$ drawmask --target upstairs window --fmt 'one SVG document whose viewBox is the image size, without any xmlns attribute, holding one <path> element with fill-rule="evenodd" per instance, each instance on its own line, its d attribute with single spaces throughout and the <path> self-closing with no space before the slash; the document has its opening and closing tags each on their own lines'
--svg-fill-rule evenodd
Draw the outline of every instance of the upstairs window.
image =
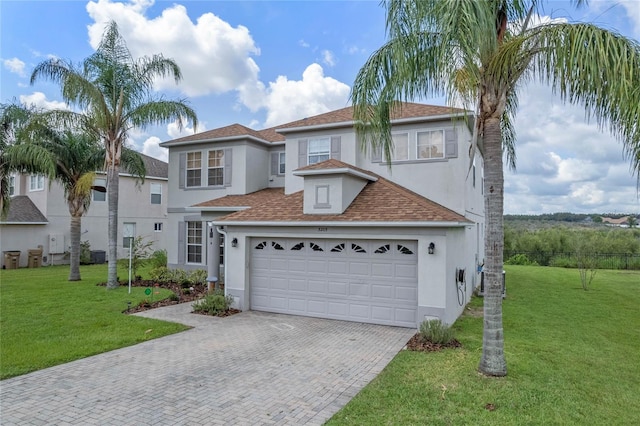
<svg viewBox="0 0 640 426">
<path fill-rule="evenodd" d="M 96 190 L 92 190 L 92 200 L 98 202 L 102 202 L 106 201 L 106 192 L 104 192 Z M 103 179 L 99 178 L 94 180 L 94 185 L 95 187 L 99 187 L 106 188 L 106 179 Z"/>
<path fill-rule="evenodd" d="M 151 183 L 150 185 L 151 199 L 151 204 L 161 205 L 162 201 L 162 185 L 157 183 Z"/>
<path fill-rule="evenodd" d="M 324 161 L 328 160 L 330 158 L 331 142 L 330 138 L 320 138 L 318 139 L 310 139 L 308 143 L 308 163 L 309 165 L 318 163 Z"/>
<path fill-rule="evenodd" d="M 440 130 L 435 131 L 419 132 L 417 134 L 417 159 L 427 159 L 444 158 L 444 131 Z"/>
<path fill-rule="evenodd" d="M 392 157 L 392 161 L 401 161 L 409 159 L 409 137 L 408 133 L 399 133 L 397 134 L 392 134 L 393 146 Z"/>
<path fill-rule="evenodd" d="M 187 152 L 186 171 L 186 187 L 196 187 L 201 186 L 201 178 L 202 156 L 202 152 Z"/>
<path fill-rule="evenodd" d="M 9 176 L 9 183 L 8 194 L 9 196 L 13 196 L 15 193 L 15 176 Z"/>
<path fill-rule="evenodd" d="M 224 181 L 224 150 L 213 150 L 208 152 L 208 186 L 219 186 L 223 185 Z"/>
<path fill-rule="evenodd" d="M 286 157 L 285 152 L 280 152 L 278 158 L 278 174 L 280 175 L 284 175 L 286 170 L 285 165 L 286 165 L 285 161 Z"/>
<path fill-rule="evenodd" d="M 42 175 L 30 175 L 30 191 L 40 191 L 44 189 L 44 176 Z"/>
</svg>

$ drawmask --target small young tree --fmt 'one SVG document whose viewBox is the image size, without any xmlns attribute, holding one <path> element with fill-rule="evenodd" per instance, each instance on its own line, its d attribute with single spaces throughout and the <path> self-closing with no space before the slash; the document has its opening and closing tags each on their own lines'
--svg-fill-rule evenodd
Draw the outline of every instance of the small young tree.
<svg viewBox="0 0 640 426">
<path fill-rule="evenodd" d="M 575 254 L 583 290 L 587 291 L 597 271 L 597 258 L 591 239 L 578 238 L 575 243 Z"/>
</svg>

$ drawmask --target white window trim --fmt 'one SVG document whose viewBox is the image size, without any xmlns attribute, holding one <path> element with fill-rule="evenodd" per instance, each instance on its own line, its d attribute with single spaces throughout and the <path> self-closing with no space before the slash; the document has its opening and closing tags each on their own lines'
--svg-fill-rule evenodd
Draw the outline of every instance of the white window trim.
<svg viewBox="0 0 640 426">
<path fill-rule="evenodd" d="M 154 224 L 154 232 L 158 233 L 163 232 L 163 223 L 161 222 L 157 222 L 155 223 Z"/>
<path fill-rule="evenodd" d="M 206 259 L 205 246 L 206 248 L 204 239 L 205 237 L 205 233 L 203 227 L 202 222 L 196 221 L 187 221 L 185 224 L 186 229 L 185 232 L 185 264 L 198 265 L 202 265 Z M 200 244 L 189 244 L 189 223 L 199 223 L 201 233 L 200 240 Z M 201 248 L 200 253 L 200 262 L 193 262 L 189 261 L 189 246 L 198 246 Z"/>
<path fill-rule="evenodd" d="M 103 193 L 95 190 L 92 190 L 92 202 L 105 202 L 107 198 L 107 192 Z M 105 187 L 106 189 L 106 179 L 101 178 L 97 178 L 95 179 L 94 180 L 94 185 L 98 186 L 98 184 Z M 104 194 L 104 198 L 103 200 L 94 198 L 96 197 L 94 196 L 99 193 Z"/>
<path fill-rule="evenodd" d="M 331 137 L 324 137 L 320 138 L 309 139 L 307 145 L 307 165 L 315 164 L 321 162 L 320 160 L 311 162 L 311 157 L 318 157 L 326 155 L 330 160 L 331 156 Z M 327 149 L 322 151 L 318 151 L 312 152 L 311 149 L 312 142 L 321 142 L 327 143 Z M 324 161 L 326 160 L 321 160 Z"/>
<path fill-rule="evenodd" d="M 225 162 L 225 149 L 216 149 L 214 150 L 209 150 L 207 153 L 207 161 L 206 165 L 207 173 L 206 177 L 207 179 L 207 186 L 212 187 L 219 187 L 224 186 L 224 182 L 225 168 L 224 166 Z M 222 171 L 222 176 L 220 184 L 209 185 L 209 176 L 210 170 L 221 169 Z M 222 157 L 220 157 L 220 166 L 214 167 L 209 167 L 209 155 L 213 152 L 222 152 Z"/>
<path fill-rule="evenodd" d="M 44 176 L 42 175 L 30 175 L 29 182 L 29 191 L 32 192 L 43 191 L 44 189 Z M 35 177 L 35 184 L 36 182 L 35 189 L 33 183 Z"/>
<path fill-rule="evenodd" d="M 10 175 L 9 178 L 9 184 L 8 191 L 8 195 L 11 196 L 15 195 L 15 180 L 16 180 L 14 175 Z"/>
<path fill-rule="evenodd" d="M 411 160 L 410 154 L 411 152 L 410 146 L 411 144 L 411 138 L 409 132 L 395 132 L 391 134 L 392 138 L 395 136 L 402 136 L 406 135 L 407 140 L 406 145 L 406 151 L 407 155 L 405 159 L 400 159 L 396 158 L 396 143 L 394 140 L 394 148 L 392 154 L 392 160 L 390 161 L 395 161 L 402 162 Z"/>
<path fill-rule="evenodd" d="M 161 205 L 162 203 L 162 184 L 151 182 L 150 185 L 150 204 L 155 205 Z M 160 202 L 158 203 L 154 203 L 153 200 L 153 195 L 159 195 L 160 197 Z M 154 192 L 154 186 L 159 189 L 159 192 Z"/>
<path fill-rule="evenodd" d="M 123 222 L 123 248 L 128 249 L 130 245 L 125 245 L 124 239 L 129 238 L 135 239 L 136 235 L 136 223 L 134 222 Z M 129 234 L 129 230 L 131 230 L 132 234 L 133 235 L 126 235 Z"/>
<path fill-rule="evenodd" d="M 444 129 L 424 129 L 426 130 L 416 131 L 416 149 L 415 151 L 417 160 L 441 160 L 446 158 L 446 135 Z M 420 149 L 421 145 L 419 143 L 419 135 L 426 133 L 434 133 L 440 131 L 442 140 L 442 155 L 437 157 L 423 157 L 425 158 L 420 157 Z"/>
<path fill-rule="evenodd" d="M 203 156 L 201 151 L 192 151 L 186 153 L 185 162 L 186 162 L 185 167 L 185 188 L 194 188 L 202 186 L 202 174 Z M 195 184 L 191 185 L 189 179 L 189 171 L 200 170 L 200 181 Z M 200 163 L 199 167 L 189 167 L 189 155 L 191 154 L 195 155 L 200 153 Z"/>
<path fill-rule="evenodd" d="M 279 152 L 278 155 L 278 165 L 277 176 L 281 176 L 285 175 L 286 171 L 286 152 Z"/>
</svg>

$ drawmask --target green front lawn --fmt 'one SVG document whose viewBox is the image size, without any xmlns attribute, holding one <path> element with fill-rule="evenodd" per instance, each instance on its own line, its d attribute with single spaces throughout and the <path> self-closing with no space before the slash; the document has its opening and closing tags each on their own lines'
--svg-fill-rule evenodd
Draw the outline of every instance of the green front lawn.
<svg viewBox="0 0 640 426">
<path fill-rule="evenodd" d="M 68 282 L 69 266 L 57 266 L 32 269 L 0 270 L 0 378 L 3 379 L 115 349 L 185 330 L 187 326 L 122 314 L 130 300 L 133 307 L 145 299 L 159 300 L 170 296 L 171 292 L 163 289 L 156 295 L 154 290 L 150 296 L 144 294 L 145 288 L 133 287 L 130 295 L 127 286 L 112 290 L 97 286 L 97 283 L 106 281 L 107 274 L 106 265 L 81 266 L 82 282 Z M 120 277 L 127 277 L 125 270 L 119 272 Z"/>
<path fill-rule="evenodd" d="M 571 424 L 616 425 L 640 424 L 640 272 L 598 271 L 590 290 L 582 291 L 577 270 L 542 267 L 511 266 L 507 268 L 507 298 L 504 303 L 505 348 L 509 375 L 505 378 L 486 378 L 477 373 L 482 343 L 482 317 L 467 314 L 456 322 L 455 327 L 463 348 L 434 353 L 400 352 L 385 370 L 329 421 L 329 425 L 349 424 L 404 425 L 418 424 L 441 425 Z M 482 299 L 476 299 L 471 305 L 481 310 Z"/>
</svg>

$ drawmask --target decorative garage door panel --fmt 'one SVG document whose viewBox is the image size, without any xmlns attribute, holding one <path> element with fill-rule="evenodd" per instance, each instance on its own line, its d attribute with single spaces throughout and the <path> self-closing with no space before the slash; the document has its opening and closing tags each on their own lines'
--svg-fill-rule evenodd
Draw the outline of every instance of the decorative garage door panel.
<svg viewBox="0 0 640 426">
<path fill-rule="evenodd" d="M 417 302 L 417 241 L 353 240 L 321 240 L 274 238 L 256 238 L 251 240 L 251 309 L 256 310 L 398 326 L 415 327 Z"/>
</svg>

